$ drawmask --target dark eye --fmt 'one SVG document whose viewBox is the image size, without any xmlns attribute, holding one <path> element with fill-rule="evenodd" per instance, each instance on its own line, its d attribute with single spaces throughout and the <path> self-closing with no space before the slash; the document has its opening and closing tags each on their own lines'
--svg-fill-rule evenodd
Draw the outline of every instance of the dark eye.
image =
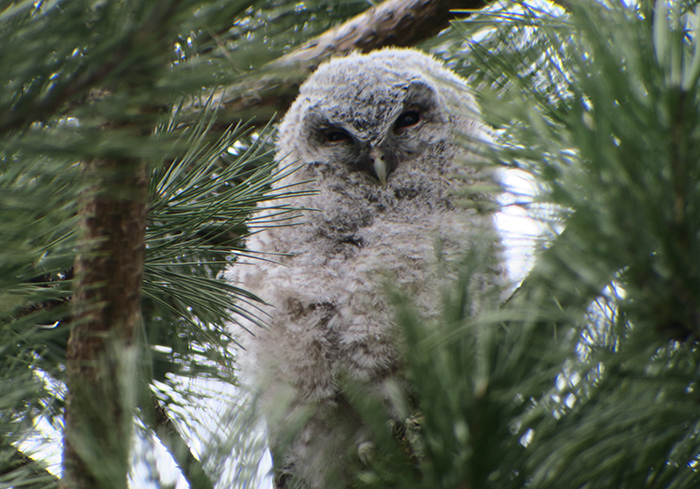
<svg viewBox="0 0 700 489">
<path fill-rule="evenodd" d="M 340 129 L 330 129 L 325 132 L 326 141 L 330 143 L 342 142 L 350 140 L 350 136 L 348 132 L 344 130 Z"/>
<path fill-rule="evenodd" d="M 401 129 L 410 127 L 416 125 L 421 120 L 421 116 L 419 112 L 415 110 L 410 110 L 402 113 L 396 120 L 394 126 L 394 131 L 397 131 Z"/>
</svg>

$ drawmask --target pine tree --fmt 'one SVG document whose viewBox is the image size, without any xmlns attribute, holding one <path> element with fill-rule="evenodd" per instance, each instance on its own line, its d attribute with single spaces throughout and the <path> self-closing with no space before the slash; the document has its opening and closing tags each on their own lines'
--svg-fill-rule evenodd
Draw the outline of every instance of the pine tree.
<svg viewBox="0 0 700 489">
<path fill-rule="evenodd" d="M 328 49 L 301 63 L 293 48 L 367 8 L 365 3 L 162 0 L 28 2 L 0 0 L 0 80 L 0 487 L 57 487 L 58 479 L 21 447 L 40 419 L 65 427 L 64 487 L 126 487 L 134 419 L 141 438 L 159 437 L 193 487 L 245 485 L 263 451 L 252 410 L 231 409 L 229 423 L 218 423 L 204 452 L 196 453 L 181 428 L 194 425 L 191 408 L 205 394 L 174 379 L 203 378 L 234 384 L 232 339 L 224 325 L 242 312 L 235 304 L 257 299 L 219 278 L 233 249 L 243 252 L 245 234 L 266 223 L 249 222 L 250 211 L 269 196 L 271 149 L 265 125 L 276 109 L 283 110 L 306 72 L 335 49 Z M 455 283 L 444 291 L 444 318 L 431 325 L 412 312 L 409 297 L 391 289 L 398 324 L 406 331 L 409 389 L 391 400 L 407 421 L 388 424 L 383 402 L 347 385 L 349 394 L 374 428 L 375 447 L 366 468 L 358 475 L 357 487 L 689 488 L 699 486 L 698 347 L 698 179 L 700 158 L 698 21 L 693 3 L 645 0 L 630 6 L 609 2 L 560 2 L 563 8 L 522 1 L 495 3 L 420 45 L 444 59 L 474 84 L 485 118 L 498 130 L 490 156 L 496 166 L 528 172 L 538 184 L 538 194 L 523 205 L 549 225 L 532 271 L 505 303 L 495 290 L 475 313 L 468 281 L 486 264 L 478 250 L 463 259 Z M 239 460 L 233 475 L 221 467 L 233 445 Z M 251 118 L 256 126 L 223 128 Z M 374 32 L 376 45 L 392 41 Z M 409 45 L 421 38 L 394 36 Z M 282 214 L 294 210 L 275 202 Z"/>
<path fill-rule="evenodd" d="M 700 485 L 697 381 L 698 369 L 698 197 L 700 58 L 696 5 L 658 0 L 626 5 L 610 2 L 566 2 L 566 9 L 538 8 L 526 1 L 493 6 L 433 42 L 476 87 L 485 116 L 499 130 L 492 156 L 494 164 L 530 173 L 540 189 L 528 205 L 533 213 L 547 219 L 551 232 L 544 239 L 533 270 L 504 305 L 494 299 L 491 308 L 473 315 L 466 285 L 481 263 L 477 255 L 466 260 L 459 283 L 446 292 L 443 321 L 427 325 L 410 310 L 410 301 L 398 294 L 398 320 L 408 337 L 407 362 L 413 395 L 418 405 L 398 438 L 377 421 L 377 439 L 384 440 L 372 467 L 362 474 L 360 487 L 692 488 Z M 418 461 L 397 455 L 407 445 L 405 433 L 417 419 L 419 427 L 408 440 L 409 451 L 419 454 Z M 379 420 L 377 407 L 369 407 L 367 417 Z"/>
<path fill-rule="evenodd" d="M 0 234 L 0 329 L 2 336 L 2 380 L 0 484 L 53 488 L 58 481 L 21 450 L 22 440 L 36 432 L 34 423 L 46 419 L 64 431 L 63 487 L 126 487 L 134 416 L 161 436 L 193 487 L 212 487 L 212 482 L 168 416 L 173 375 L 182 374 L 235 382 L 227 322 L 242 312 L 237 304 L 258 299 L 219 278 L 232 250 L 241 248 L 243 236 L 258 224 L 248 219 L 257 202 L 270 199 L 270 131 L 238 125 L 218 135 L 210 130 L 216 120 L 211 96 L 215 87 L 236 82 L 298 41 L 287 32 L 305 20 L 312 35 L 358 11 L 358 5 L 334 8 L 318 22 L 312 19 L 324 3 L 301 11 L 283 2 L 257 5 L 254 1 L 130 0 L 36 2 L 0 1 L 3 44 L 0 50 L 0 140 Z M 281 203 L 280 212 L 291 212 Z"/>
</svg>

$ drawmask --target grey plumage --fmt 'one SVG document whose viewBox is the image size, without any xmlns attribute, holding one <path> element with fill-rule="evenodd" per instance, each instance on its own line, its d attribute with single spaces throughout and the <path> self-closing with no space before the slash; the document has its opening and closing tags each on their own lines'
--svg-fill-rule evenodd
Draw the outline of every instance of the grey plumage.
<svg viewBox="0 0 700 489">
<path fill-rule="evenodd" d="M 385 284 L 391 283 L 412 295 L 419 310 L 428 318 L 440 313 L 440 275 L 437 270 L 436 241 L 449 261 L 470 248 L 481 235 L 495 235 L 490 217 L 475 208 L 456 205 L 455 191 L 479 178 L 479 158 L 472 150 L 488 137 L 474 99 L 466 89 L 465 82 L 434 59 L 415 50 L 385 49 L 365 55 L 355 54 L 325 63 L 305 82 L 279 128 L 277 151 L 280 171 L 300 167 L 278 182 L 277 187 L 288 185 L 315 193 L 294 199 L 293 205 L 305 208 L 295 220 L 295 226 L 271 228 L 252 236 L 247 244 L 251 250 L 277 254 L 264 261 L 241 260 L 228 276 L 269 303 L 268 329 L 259 332 L 249 348 L 256 357 L 255 376 L 264 394 L 270 442 L 277 473 L 277 487 L 329 488 L 346 487 L 354 467 L 361 463 L 357 452 L 367 447 L 367 435 L 359 418 L 338 387 L 340 377 L 364 384 L 381 395 L 390 381 L 401 381 L 401 336 L 392 323 L 392 312 L 385 298 Z"/>
</svg>

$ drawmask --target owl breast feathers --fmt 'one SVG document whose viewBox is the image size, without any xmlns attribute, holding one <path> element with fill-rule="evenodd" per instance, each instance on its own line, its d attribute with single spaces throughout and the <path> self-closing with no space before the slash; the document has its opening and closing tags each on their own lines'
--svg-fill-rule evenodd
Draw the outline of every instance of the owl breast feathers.
<svg viewBox="0 0 700 489">
<path fill-rule="evenodd" d="M 277 152 L 279 171 L 288 173 L 275 184 L 277 188 L 290 186 L 306 193 L 293 199 L 292 205 L 301 209 L 297 216 L 253 235 L 247 244 L 250 250 L 266 253 L 267 261 L 241 258 L 228 277 L 266 301 L 267 328 L 258 332 L 249 349 L 256 356 L 254 375 L 263 395 L 278 487 L 324 488 L 347 487 L 359 463 L 358 447 L 367 447 L 368 438 L 361 421 L 343 392 L 341 382 L 354 382 L 381 396 L 389 382 L 401 383 L 401 333 L 394 325 L 386 294 L 387 286 L 397 287 L 414 298 L 415 307 L 427 318 L 439 314 L 441 279 L 436 266 L 439 259 L 453 260 L 488 234 L 496 241 L 491 218 L 474 206 L 457 205 L 456 191 L 481 179 L 479 150 L 488 134 L 464 81 L 433 58 L 411 49 L 385 49 L 365 55 L 355 54 L 323 64 L 300 88 L 300 94 L 280 124 Z M 274 212 L 261 209 L 257 218 L 275 220 Z"/>
</svg>

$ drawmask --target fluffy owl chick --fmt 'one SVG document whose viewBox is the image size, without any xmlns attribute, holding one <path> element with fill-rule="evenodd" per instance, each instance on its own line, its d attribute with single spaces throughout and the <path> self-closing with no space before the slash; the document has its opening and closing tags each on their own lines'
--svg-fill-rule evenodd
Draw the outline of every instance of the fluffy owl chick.
<svg viewBox="0 0 700 489">
<path fill-rule="evenodd" d="M 395 327 L 385 293 L 388 282 L 411 295 L 425 317 L 435 316 L 440 308 L 440 276 L 437 272 L 436 242 L 444 259 L 456 258 L 484 236 L 494 234 L 491 218 L 474 209 L 456 205 L 455 191 L 476 181 L 479 159 L 467 146 L 478 146 L 487 134 L 465 82 L 436 60 L 415 50 L 386 48 L 366 55 L 356 54 L 326 62 L 301 86 L 299 95 L 279 127 L 277 154 L 280 172 L 299 167 L 275 184 L 278 188 L 290 185 L 310 193 L 296 198 L 291 204 L 304 209 L 290 226 L 269 228 L 250 237 L 248 249 L 266 253 L 269 261 L 241 262 L 230 272 L 230 278 L 268 303 L 269 323 L 249 348 L 256 356 L 255 375 L 263 392 L 277 486 L 313 489 L 347 487 L 368 439 L 362 422 L 340 385 L 343 381 L 363 385 L 380 396 L 389 382 L 401 382 L 401 332 Z"/>
</svg>

